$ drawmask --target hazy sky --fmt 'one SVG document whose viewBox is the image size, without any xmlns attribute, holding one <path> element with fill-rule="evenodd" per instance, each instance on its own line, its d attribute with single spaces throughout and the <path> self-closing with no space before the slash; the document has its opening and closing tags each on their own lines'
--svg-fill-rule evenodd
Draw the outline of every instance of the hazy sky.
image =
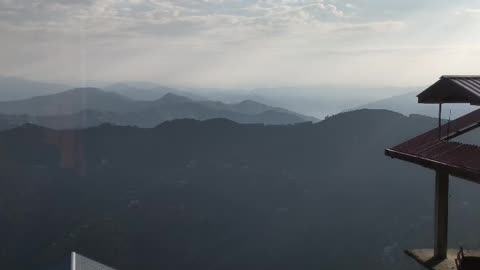
<svg viewBox="0 0 480 270">
<path fill-rule="evenodd" d="M 0 74 L 40 79 L 72 81 L 91 80 L 146 80 L 175 85 L 226 87 L 262 87 L 267 86 L 340 84 L 370 86 L 406 86 L 431 84 L 442 74 L 480 74 L 480 2 L 456 0 L 404 0 L 400 1 L 374 0 L 345 1 L 341 0 L 160 0 L 0 0 Z"/>
</svg>

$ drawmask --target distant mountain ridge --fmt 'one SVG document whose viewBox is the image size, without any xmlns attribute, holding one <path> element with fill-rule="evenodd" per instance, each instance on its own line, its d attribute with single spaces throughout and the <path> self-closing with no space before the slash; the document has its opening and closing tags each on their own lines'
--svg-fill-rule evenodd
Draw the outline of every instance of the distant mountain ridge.
<svg viewBox="0 0 480 270">
<path fill-rule="evenodd" d="M 64 90 L 69 88 L 69 86 L 62 84 L 47 82 L 27 80 L 21 78 L 0 76 L 0 101 L 4 101 L 19 100 L 29 98 L 35 96 L 57 93 Z"/>
<path fill-rule="evenodd" d="M 412 91 L 404 94 L 376 101 L 352 108 L 352 110 L 363 109 L 384 109 L 394 111 L 405 115 L 416 114 L 434 117 L 438 117 L 438 105 L 434 104 L 419 104 L 416 96 L 422 91 Z M 479 107 L 466 104 L 443 104 L 442 109 L 442 118 L 447 119 L 450 117 L 454 119 L 459 117 L 479 108 Z"/>
<path fill-rule="evenodd" d="M 249 100 L 233 104 L 210 101 L 197 101 L 190 98 L 169 93 L 158 99 L 151 101 L 142 101 L 134 100 L 116 93 L 109 92 L 96 88 L 76 88 L 52 95 L 40 96 L 18 101 L 0 102 L 0 114 L 4 114 L 0 118 L 0 127 L 9 127 L 26 123 L 33 123 L 48 127 L 61 129 L 66 128 L 84 128 L 106 123 L 144 127 L 152 127 L 168 120 L 187 118 L 202 120 L 214 118 L 225 118 L 240 123 L 287 124 L 310 121 L 318 121 L 314 118 L 306 116 L 277 107 L 273 107 Z"/>
<path fill-rule="evenodd" d="M 187 97 L 193 100 L 205 100 L 206 98 L 192 93 L 165 86 L 160 86 L 156 84 L 152 84 L 129 82 L 122 83 L 117 83 L 101 88 L 106 91 L 116 93 L 135 100 L 144 101 L 149 101 L 158 99 L 169 93 L 181 96 Z"/>
<path fill-rule="evenodd" d="M 77 113 L 83 110 L 92 109 L 90 110 L 113 111 L 126 111 L 130 110 L 130 105 L 132 104 L 132 100 L 121 95 L 100 90 L 101 89 L 88 87 L 89 88 L 77 88 L 58 93 L 48 95 L 38 96 L 26 99 L 14 101 L 6 101 L 0 102 L 0 113 L 7 114 L 26 114 L 34 116 L 43 116 L 60 115 Z"/>
<path fill-rule="evenodd" d="M 81 85 L 100 88 L 106 91 L 119 94 L 134 100 L 143 101 L 152 101 L 160 98 L 168 93 L 184 96 L 196 101 L 207 100 L 215 100 L 227 103 L 238 103 L 246 99 L 276 107 L 280 107 L 306 115 L 310 115 L 322 119 L 327 115 L 335 114 L 345 110 L 374 100 L 375 94 L 387 92 L 397 93 L 401 90 L 393 87 L 374 89 L 375 88 L 324 85 L 307 87 L 282 87 L 243 89 L 236 88 L 228 89 L 176 87 L 168 86 L 153 82 L 131 81 L 124 81 L 115 83 L 109 82 L 83 81 Z M 72 88 L 65 85 L 25 79 L 0 76 L 0 101 L 7 101 L 24 99 L 39 96 L 56 93 Z M 1 80 L 8 77 L 8 80 Z M 19 91 L 13 89 L 20 89 Z"/>
</svg>

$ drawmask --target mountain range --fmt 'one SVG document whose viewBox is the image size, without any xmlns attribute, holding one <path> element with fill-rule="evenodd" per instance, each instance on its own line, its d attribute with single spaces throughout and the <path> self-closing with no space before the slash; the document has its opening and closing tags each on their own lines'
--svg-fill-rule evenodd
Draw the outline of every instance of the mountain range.
<svg viewBox="0 0 480 270">
<path fill-rule="evenodd" d="M 285 87 L 257 88 L 250 90 L 226 89 L 186 89 L 193 93 L 193 91 L 211 99 L 218 100 L 225 102 L 237 102 L 247 99 L 288 109 L 302 114 L 309 115 L 322 119 L 326 116 L 335 114 L 359 104 L 371 102 L 377 99 L 367 88 L 353 87 L 317 86 L 319 87 Z M 399 90 L 386 88 L 385 92 Z"/>
<path fill-rule="evenodd" d="M 416 114 L 424 115 L 432 117 L 438 117 L 438 105 L 432 104 L 418 104 L 416 95 L 420 93 L 420 91 L 413 91 L 415 92 L 410 92 L 400 95 L 391 97 L 362 105 L 363 106 L 354 107 L 353 110 L 362 109 L 385 109 L 401 113 L 405 115 Z M 472 111 L 478 109 L 478 107 L 465 104 L 442 104 L 442 119 L 455 119 Z"/>
<path fill-rule="evenodd" d="M 116 93 L 110 92 L 95 88 L 78 88 L 58 93 L 21 100 L 0 102 L 0 127 L 18 126 L 24 123 L 33 123 L 48 127 L 60 129 L 69 128 L 81 128 L 95 126 L 106 122 L 121 125 L 133 125 L 141 127 L 152 127 L 168 120 L 186 118 L 202 120 L 216 118 L 225 118 L 241 123 L 287 124 L 310 121 L 317 121 L 317 119 L 289 111 L 281 108 L 269 106 L 254 101 L 248 100 L 233 104 L 203 100 L 193 100 L 189 98 L 169 93 L 156 100 L 150 101 L 144 101 L 134 100 Z"/>
<path fill-rule="evenodd" d="M 435 126 L 436 119 L 422 116 L 407 116 L 383 110 L 359 110 L 336 115 L 318 123 L 271 126 L 252 124 L 240 124 L 224 119 L 167 121 L 154 128 L 144 129 L 106 124 L 86 129 L 58 131 L 29 124 L 0 133 L 0 260 L 0 269 L 49 269 L 73 250 L 119 269 L 239 269 L 378 269 L 409 270 L 418 269 L 415 262 L 403 255 L 402 249 L 432 246 L 434 173 L 423 168 L 385 157 L 382 150 Z M 452 247 L 474 247 L 480 244 L 475 234 L 480 218 L 476 210 L 480 204 L 476 185 L 455 179 L 451 181 L 450 202 L 451 232 L 449 242 Z"/>
<path fill-rule="evenodd" d="M 246 100 L 250 100 L 276 107 L 280 107 L 306 115 L 310 115 L 322 119 L 328 115 L 332 115 L 351 108 L 358 108 L 358 104 L 368 104 L 388 95 L 387 93 L 401 93 L 409 90 L 410 88 L 403 89 L 392 87 L 374 88 L 355 86 L 338 86 L 326 85 L 314 87 L 283 87 L 244 89 L 221 89 L 177 87 L 165 86 L 157 83 L 134 81 L 116 82 L 118 83 L 98 82 L 85 82 L 81 85 L 91 85 L 109 92 L 113 92 L 134 100 L 143 101 L 153 101 L 160 98 L 168 93 L 187 97 L 195 101 L 208 100 L 214 100 L 226 103 L 236 103 Z M 61 92 L 73 87 L 64 85 L 11 77 L 0 77 L 0 101 L 6 101 L 23 99 Z"/>
<path fill-rule="evenodd" d="M 179 90 L 171 87 L 163 86 L 155 84 L 150 84 L 135 82 L 127 82 L 123 83 L 115 83 L 107 86 L 101 89 L 106 91 L 116 93 L 134 100 L 149 101 L 155 100 L 160 98 L 167 94 L 174 94 L 174 95 L 187 97 L 193 100 L 208 100 L 204 97 L 199 95 L 194 94 L 191 92 Z"/>
</svg>

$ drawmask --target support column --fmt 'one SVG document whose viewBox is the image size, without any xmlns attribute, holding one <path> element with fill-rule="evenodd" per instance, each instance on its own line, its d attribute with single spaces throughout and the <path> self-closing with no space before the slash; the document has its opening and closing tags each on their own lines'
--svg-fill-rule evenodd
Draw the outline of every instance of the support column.
<svg viewBox="0 0 480 270">
<path fill-rule="evenodd" d="M 434 257 L 438 259 L 445 259 L 447 254 L 448 227 L 448 200 L 449 180 L 449 176 L 447 172 L 436 171 L 435 190 L 435 213 L 434 220 L 435 224 L 434 233 Z"/>
<path fill-rule="evenodd" d="M 442 103 L 439 103 L 438 119 L 438 131 L 439 139 L 441 139 L 441 125 L 442 109 Z"/>
</svg>

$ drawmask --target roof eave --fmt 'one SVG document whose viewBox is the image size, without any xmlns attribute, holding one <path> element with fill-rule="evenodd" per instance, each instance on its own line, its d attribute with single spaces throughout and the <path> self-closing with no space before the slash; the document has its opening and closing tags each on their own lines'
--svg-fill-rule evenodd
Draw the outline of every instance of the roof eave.
<svg viewBox="0 0 480 270">
<path fill-rule="evenodd" d="M 470 170 L 449 164 L 422 157 L 399 151 L 395 150 L 391 148 L 387 148 L 385 151 L 385 155 L 394 158 L 402 160 L 422 166 L 430 169 L 444 171 L 449 173 L 450 175 L 462 178 L 466 180 L 471 181 L 476 183 L 480 183 L 480 173 L 476 171 Z"/>
<path fill-rule="evenodd" d="M 480 105 L 480 96 L 474 94 L 455 82 L 448 76 L 442 76 L 438 81 L 417 95 L 418 103 L 425 104 L 436 104 L 455 103 L 459 103 L 475 105 Z"/>
</svg>

